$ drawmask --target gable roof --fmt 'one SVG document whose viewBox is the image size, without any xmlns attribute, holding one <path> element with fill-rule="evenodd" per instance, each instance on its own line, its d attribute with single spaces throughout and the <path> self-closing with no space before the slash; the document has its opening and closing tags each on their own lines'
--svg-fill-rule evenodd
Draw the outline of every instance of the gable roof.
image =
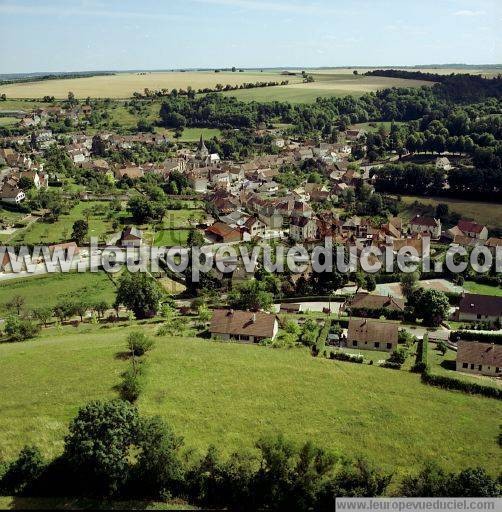
<svg viewBox="0 0 502 512">
<path fill-rule="evenodd" d="M 439 221 L 431 217 L 425 216 L 416 215 L 410 222 L 410 224 L 422 226 L 434 227 L 437 226 Z"/>
<path fill-rule="evenodd" d="M 478 314 L 490 316 L 498 316 L 502 317 L 502 297 L 491 296 L 485 295 L 464 293 L 460 300 L 459 309 L 460 313 Z"/>
<path fill-rule="evenodd" d="M 485 226 L 479 224 L 473 221 L 470 221 L 461 219 L 460 221 L 459 219 L 457 226 L 461 231 L 465 233 L 466 232 L 481 233 Z"/>
<path fill-rule="evenodd" d="M 480 365 L 488 365 L 498 367 L 502 367 L 502 345 L 491 344 L 472 341 L 459 341 L 458 344 L 457 357 L 457 361 L 470 363 Z"/>
<path fill-rule="evenodd" d="M 237 310 L 232 310 L 218 309 L 214 311 L 209 331 L 214 334 L 245 335 L 263 337 L 273 337 L 276 319 L 275 315 L 262 312 L 253 312 Z"/>
<path fill-rule="evenodd" d="M 349 319 L 348 336 L 347 338 L 349 342 L 355 340 L 363 342 L 371 342 L 398 343 L 398 327 L 396 323 L 385 322 L 363 318 Z"/>
<path fill-rule="evenodd" d="M 387 296 L 377 295 L 366 293 L 356 293 L 352 299 L 348 301 L 348 306 L 355 308 L 377 309 L 384 308 L 397 311 L 404 311 L 405 307 L 405 302 L 403 299 L 399 299 Z"/>
</svg>

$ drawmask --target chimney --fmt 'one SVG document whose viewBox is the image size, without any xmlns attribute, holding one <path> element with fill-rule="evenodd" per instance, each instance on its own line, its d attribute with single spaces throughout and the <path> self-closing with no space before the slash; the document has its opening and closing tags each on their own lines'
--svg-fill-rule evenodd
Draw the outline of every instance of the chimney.
<svg viewBox="0 0 502 512">
<path fill-rule="evenodd" d="M 253 313 L 252 320 L 253 325 L 255 322 L 256 324 L 256 313 Z"/>
<path fill-rule="evenodd" d="M 229 309 L 228 314 L 227 312 L 227 316 L 232 316 L 234 314 L 234 310 L 233 309 Z"/>
</svg>

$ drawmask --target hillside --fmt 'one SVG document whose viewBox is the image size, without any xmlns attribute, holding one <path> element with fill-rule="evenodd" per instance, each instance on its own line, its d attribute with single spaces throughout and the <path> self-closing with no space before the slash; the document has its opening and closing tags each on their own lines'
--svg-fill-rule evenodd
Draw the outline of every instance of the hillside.
<svg viewBox="0 0 502 512">
<path fill-rule="evenodd" d="M 185 439 L 186 446 L 203 451 L 211 442 L 228 452 L 239 447 L 250 448 L 261 434 L 280 432 L 297 441 L 309 438 L 338 452 L 352 456 L 362 455 L 387 468 L 395 467 L 401 473 L 414 469 L 432 458 L 449 470 L 479 464 L 496 473 L 499 448 L 496 442 L 502 409 L 498 401 L 429 387 L 421 384 L 418 375 L 370 366 L 314 359 L 304 350 L 274 350 L 260 347 L 218 343 L 199 339 L 156 337 L 157 347 L 148 355 L 149 367 L 147 387 L 138 404 L 143 413 L 162 415 Z M 93 399 L 108 399 L 116 396 L 114 389 L 126 364 L 122 355 L 125 337 L 130 327 L 88 327 L 52 329 L 33 341 L 0 345 L 1 374 L 0 381 L 0 459 L 12 458 L 25 443 L 37 443 L 49 456 L 61 450 L 68 421 L 81 405 Z M 152 325 L 142 327 L 153 333 Z"/>
</svg>

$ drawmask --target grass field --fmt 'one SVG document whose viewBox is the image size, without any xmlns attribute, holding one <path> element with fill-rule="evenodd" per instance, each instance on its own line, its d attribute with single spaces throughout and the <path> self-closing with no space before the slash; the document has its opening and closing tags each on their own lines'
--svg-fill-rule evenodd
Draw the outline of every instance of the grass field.
<svg viewBox="0 0 502 512">
<path fill-rule="evenodd" d="M 461 215 L 465 218 L 472 219 L 488 227 L 497 228 L 502 225 L 502 206 L 492 203 L 473 201 L 467 201 L 458 199 L 441 197 L 401 196 L 404 203 L 409 205 L 415 201 L 435 207 L 439 203 L 444 203 L 449 205 L 450 212 L 455 212 Z M 413 215 L 414 211 L 409 213 Z"/>
<path fill-rule="evenodd" d="M 0 316 L 5 316 L 8 312 L 5 305 L 13 296 L 18 295 L 25 299 L 25 308 L 31 309 L 43 306 L 54 306 L 59 300 L 61 296 L 71 294 L 76 298 L 86 300 L 105 300 L 111 304 L 115 298 L 115 288 L 113 284 L 104 272 L 96 273 L 83 273 L 49 274 L 4 281 L 0 281 Z"/>
<path fill-rule="evenodd" d="M 502 288 L 500 287 L 493 286 L 482 284 L 477 283 L 472 281 L 467 281 L 461 286 L 467 291 L 471 293 L 501 297 L 502 297 Z"/>
<path fill-rule="evenodd" d="M 4 127 L 13 126 L 19 123 L 20 121 L 20 119 L 13 117 L 0 117 L 0 127 Z"/>
<path fill-rule="evenodd" d="M 101 209 L 104 212 L 108 207 L 106 203 L 97 201 L 89 201 L 87 202 L 81 202 L 72 208 L 68 214 L 61 215 L 57 221 L 52 223 L 44 222 L 40 220 L 27 228 L 18 230 L 11 238 L 10 242 L 22 242 L 28 244 L 48 244 L 69 240 L 71 236 L 74 222 L 81 219 L 86 221 L 86 210 L 90 210 L 88 237 L 102 237 L 112 231 L 112 221 L 105 218 L 104 213 L 99 213 Z"/>
<path fill-rule="evenodd" d="M 202 134 L 205 141 L 214 137 L 220 137 L 222 132 L 218 129 L 208 128 L 185 128 L 182 133 L 181 137 L 177 140 L 180 142 L 198 142 Z M 175 140 L 174 135 L 174 131 L 163 128 L 158 128 L 157 126 L 156 131 L 157 133 L 166 134 L 169 139 Z"/>
<path fill-rule="evenodd" d="M 187 338 L 156 337 L 156 347 L 148 356 L 149 370 L 147 386 L 137 405 L 143 413 L 160 415 L 184 436 L 186 445 L 202 453 L 211 442 L 227 453 L 235 449 L 251 449 L 258 436 L 280 432 L 298 442 L 310 439 L 347 456 L 363 455 L 386 468 L 395 468 L 401 473 L 413 470 L 431 458 L 449 469 L 481 464 L 494 474 L 498 469 L 499 448 L 496 442 L 502 410 L 501 402 L 422 385 L 418 374 L 313 358 L 303 349 L 280 350 Z M 93 399 L 109 399 L 117 396 L 114 390 L 127 363 L 116 354 L 122 352 L 129 327 L 102 328 L 87 325 L 81 327 L 46 331 L 41 338 L 23 343 L 0 345 L 2 368 L 0 375 L 0 458 L 11 458 L 26 443 L 37 443 L 48 456 L 60 452 L 68 421 L 80 406 Z M 153 326 L 143 326 L 151 333 Z"/>
<path fill-rule="evenodd" d="M 350 129 L 359 129 L 364 130 L 368 132 L 376 132 L 382 127 L 389 131 L 393 123 L 394 122 L 387 121 L 386 122 L 368 123 L 360 123 L 352 125 Z M 406 124 L 398 121 L 393 124 L 398 125 Z"/>
<path fill-rule="evenodd" d="M 161 247 L 165 246 L 168 247 L 182 245 L 186 244 L 189 234 L 189 230 L 177 229 L 178 230 L 170 229 L 156 231 L 154 245 Z"/>
</svg>

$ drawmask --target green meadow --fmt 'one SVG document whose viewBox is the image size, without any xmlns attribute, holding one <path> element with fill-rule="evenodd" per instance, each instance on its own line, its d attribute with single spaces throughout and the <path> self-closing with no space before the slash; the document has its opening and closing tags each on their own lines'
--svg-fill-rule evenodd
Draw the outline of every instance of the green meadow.
<svg viewBox="0 0 502 512">
<path fill-rule="evenodd" d="M 148 377 L 146 387 L 137 404 L 141 412 L 149 415 L 160 414 L 185 440 L 185 444 L 201 453 L 212 443 L 227 453 L 237 449 L 252 449 L 259 436 L 281 432 L 298 443 L 309 439 L 346 456 L 364 456 L 377 464 L 401 474 L 414 470 L 428 460 L 434 460 L 449 470 L 481 464 L 494 474 L 499 470 L 500 449 L 496 442 L 502 410 L 500 402 L 492 399 L 439 389 L 422 384 L 418 374 L 311 357 L 306 349 L 276 349 L 182 337 L 155 337 L 156 346 L 148 356 Z M 115 388 L 127 363 L 121 355 L 130 326 L 81 326 L 47 330 L 37 339 L 21 343 L 0 345 L 1 372 L 0 377 L 0 459 L 12 458 L 25 443 L 35 443 L 49 456 L 61 451 L 68 423 L 80 406 L 93 399 L 110 399 L 117 396 Z M 153 335 L 154 325 L 140 327 Z"/>
</svg>

